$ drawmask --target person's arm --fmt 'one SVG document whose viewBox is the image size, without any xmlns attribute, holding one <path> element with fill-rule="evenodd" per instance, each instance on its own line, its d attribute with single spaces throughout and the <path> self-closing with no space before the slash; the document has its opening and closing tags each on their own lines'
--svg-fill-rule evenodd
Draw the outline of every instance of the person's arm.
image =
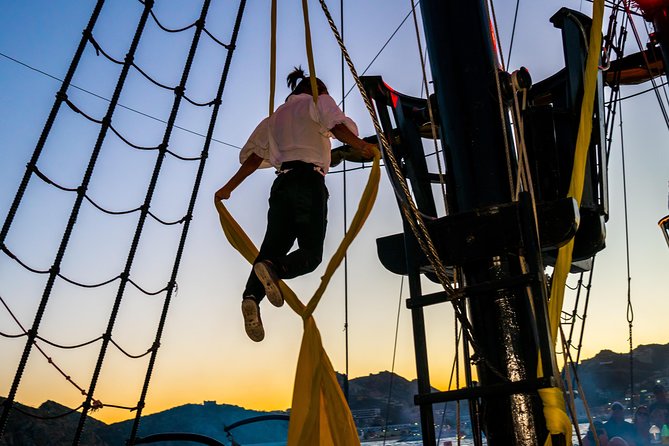
<svg viewBox="0 0 669 446">
<path fill-rule="evenodd" d="M 228 182 L 215 193 L 215 199 L 217 200 L 228 199 L 233 191 L 240 184 L 251 174 L 256 171 L 264 159 L 252 152 L 249 157 L 244 162 Z"/>
<path fill-rule="evenodd" d="M 350 146 L 357 151 L 360 156 L 371 160 L 378 149 L 376 145 L 367 142 L 361 139 L 348 129 L 345 124 L 336 124 L 330 131 L 338 140 Z"/>
</svg>

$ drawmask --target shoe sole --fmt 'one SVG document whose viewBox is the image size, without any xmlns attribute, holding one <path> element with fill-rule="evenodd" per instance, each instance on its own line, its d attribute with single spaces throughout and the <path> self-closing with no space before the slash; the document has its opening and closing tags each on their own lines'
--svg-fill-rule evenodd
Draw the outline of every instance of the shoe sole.
<svg viewBox="0 0 669 446">
<path fill-rule="evenodd" d="M 278 281 L 274 275 L 263 262 L 261 262 L 254 265 L 254 271 L 263 285 L 264 286 L 267 297 L 271 304 L 277 307 L 281 307 L 284 303 L 284 299 L 279 286 Z"/>
<path fill-rule="evenodd" d="M 255 342 L 259 342 L 263 340 L 265 335 L 264 330 L 260 316 L 259 308 L 257 303 L 251 299 L 244 299 L 242 303 L 242 310 L 244 321 L 245 330 L 248 337 Z"/>
</svg>

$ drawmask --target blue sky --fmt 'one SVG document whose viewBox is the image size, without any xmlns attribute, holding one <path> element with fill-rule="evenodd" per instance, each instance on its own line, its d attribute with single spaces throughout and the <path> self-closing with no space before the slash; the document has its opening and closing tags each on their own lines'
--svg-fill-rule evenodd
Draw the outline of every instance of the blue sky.
<svg viewBox="0 0 669 446">
<path fill-rule="evenodd" d="M 238 301 L 249 268 L 222 236 L 211 200 L 213 194 L 238 167 L 238 148 L 267 112 L 269 88 L 269 2 L 249 1 L 247 7 L 215 131 L 213 142 L 178 278 L 179 290 L 171 305 L 146 412 L 205 399 L 263 409 L 288 408 L 301 331 L 301 321 L 287 308 L 262 307 L 267 336 L 262 344 L 251 343 L 244 335 Z M 666 268 L 669 251 L 656 224 L 667 212 L 668 133 L 654 96 L 647 94 L 623 102 L 635 331 L 634 344 L 667 342 L 665 323 L 669 310 Z M 402 230 L 390 183 L 383 177 L 377 205 L 348 257 L 350 370 L 353 377 L 390 369 L 399 297 L 409 295 L 400 278 L 382 269 L 376 257 L 375 238 Z M 17 2 L 0 0 L 0 52 L 61 79 L 65 74 L 94 4 L 88 0 Z M 0 56 L 0 215 L 6 215 L 52 105 L 59 82 Z M 585 357 L 605 348 L 623 352 L 627 347 L 625 243 L 620 138 L 617 131 L 609 168 L 611 208 L 606 250 L 598 257 L 588 320 Z M 112 278 L 123 268 L 137 219 L 136 214 L 114 217 L 101 214 L 85 203 L 63 263 L 63 274 L 88 284 Z M 32 178 L 6 245 L 31 267 L 47 270 L 51 265 L 75 197 Z M 58 280 L 46 310 L 41 335 L 58 343 L 74 344 L 98 337 L 104 330 L 118 283 L 87 292 Z M 96 201 L 113 210 L 132 209 L 142 203 L 156 155 L 129 149 L 110 133 L 102 148 L 89 192 Z M 510 68 L 527 66 L 536 82 L 563 66 L 560 34 L 547 20 L 561 5 L 590 12 L 588 1 L 521 2 Z M 410 1 L 369 0 L 345 3 L 345 40 L 359 71 L 365 68 L 410 10 Z M 78 186 L 97 135 L 97 128 L 63 106 L 38 166 L 60 185 Z M 415 96 L 421 95 L 420 63 L 413 24 L 410 18 L 369 69 L 398 91 Z M 142 286 L 152 291 L 162 288 L 170 273 L 181 225 L 164 228 L 149 219 L 132 272 Z M 165 34 L 149 22 L 135 61 L 162 84 L 177 85 L 192 34 Z M 162 304 L 161 297 L 147 297 L 130 287 L 123 301 L 113 337 L 131 353 L 141 353 L 151 345 Z M 44 276 L 33 275 L 2 254 L 0 258 L 0 293 L 24 326 L 31 326 L 44 285 Z M 150 210 L 165 220 L 178 220 L 186 210 L 196 166 L 167 156 Z M 109 404 L 133 405 L 136 401 L 147 364 L 142 360 L 130 361 L 111 348 L 98 388 L 98 397 Z M 280 3 L 276 104 L 289 94 L 282 80 L 295 64 L 307 66 L 299 1 Z M 16 399 L 34 405 L 50 398 L 76 407 L 82 397 L 33 350 Z M 123 59 L 142 8 L 136 0 L 107 1 L 93 34 L 110 56 Z M 257 244 L 262 238 L 272 173 L 268 170 L 250 176 L 226 204 Z M 340 269 L 315 315 L 336 370 L 344 371 L 344 273 Z M 453 353 L 453 312 L 445 307 L 427 310 L 433 386 L 446 388 Z M 337 101 L 342 98 L 340 54 L 316 1 L 310 4 L 317 71 Z M 204 35 L 187 86 L 188 96 L 203 103 L 213 98 L 226 52 Z M 163 120 L 168 116 L 173 95 L 152 85 L 133 69 L 119 103 Z M 111 98 L 119 69 L 88 47 L 72 83 L 105 98 Z M 164 124 L 120 107 L 114 115 L 114 125 L 138 145 L 154 145 L 162 139 Z M 87 388 L 100 344 L 95 344 L 75 352 L 44 347 L 79 384 Z M 331 195 L 326 259 L 344 234 L 343 174 L 335 172 L 326 178 Z M 168 27 L 179 28 L 193 22 L 199 13 L 200 2 L 158 1 L 154 12 Z M 409 312 L 401 306 L 396 371 L 409 378 L 415 376 Z M 7 393 L 25 341 L 0 338 L 0 396 Z M 206 27 L 221 40 L 228 41 L 238 3 L 214 0 Z M 211 108 L 198 109 L 183 103 L 176 125 L 201 134 L 206 132 Z M 179 155 L 198 156 L 204 138 L 175 128 L 171 146 Z M 502 47 L 507 55 L 515 1 L 496 1 Z M 109 103 L 72 88 L 69 98 L 90 116 L 101 117 Z M 367 175 L 366 170 L 347 173 L 347 217 L 351 218 Z M 346 110 L 367 136 L 373 128 L 355 91 L 345 101 Z M 324 265 L 311 275 L 290 283 L 306 300 L 315 289 Z M 17 333 L 19 328 L 0 307 L 0 332 Z M 108 410 L 98 416 L 108 420 L 127 418 L 127 412 Z M 623 97 L 648 87 L 623 88 Z M 339 5 L 331 4 L 332 14 L 339 20 Z M 349 75 L 345 75 L 345 91 L 353 84 Z M 636 50 L 630 37 L 627 53 Z"/>
</svg>

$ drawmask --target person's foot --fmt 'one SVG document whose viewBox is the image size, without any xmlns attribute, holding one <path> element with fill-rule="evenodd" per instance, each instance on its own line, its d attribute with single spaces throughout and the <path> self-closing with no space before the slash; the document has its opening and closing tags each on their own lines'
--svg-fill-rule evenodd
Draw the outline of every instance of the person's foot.
<svg viewBox="0 0 669 446">
<path fill-rule="evenodd" d="M 244 320 L 244 324 L 246 333 L 250 339 L 256 342 L 259 342 L 263 340 L 265 335 L 264 330 L 260 316 L 259 304 L 251 297 L 245 297 L 242 302 L 242 312 Z"/>
<path fill-rule="evenodd" d="M 267 297 L 271 304 L 277 307 L 280 307 L 285 303 L 279 285 L 279 279 L 274 268 L 274 266 L 269 260 L 257 262 L 254 266 L 254 271 L 264 287 Z"/>
</svg>

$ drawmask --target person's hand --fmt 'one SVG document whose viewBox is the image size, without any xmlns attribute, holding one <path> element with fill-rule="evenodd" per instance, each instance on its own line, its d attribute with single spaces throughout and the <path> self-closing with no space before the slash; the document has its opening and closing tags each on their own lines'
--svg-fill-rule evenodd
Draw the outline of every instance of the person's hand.
<svg viewBox="0 0 669 446">
<path fill-rule="evenodd" d="M 228 185 L 224 186 L 215 193 L 215 200 L 219 201 L 222 200 L 229 199 L 232 191 L 231 188 L 230 188 L 226 186 Z"/>
<path fill-rule="evenodd" d="M 331 156 L 330 167 L 335 167 L 339 165 L 347 156 L 350 151 L 345 150 L 340 148 L 335 149 L 331 151 Z"/>
<path fill-rule="evenodd" d="M 331 151 L 331 160 L 330 167 L 335 167 L 343 160 L 359 163 L 369 162 L 373 161 L 374 157 L 378 150 L 377 145 L 363 141 L 359 147 L 355 148 L 347 146 L 338 147 Z"/>
<path fill-rule="evenodd" d="M 377 152 L 378 152 L 378 148 L 376 144 L 373 144 L 365 142 L 365 143 L 359 150 L 360 156 L 366 160 L 367 160 L 371 161 L 374 157 Z"/>
</svg>

